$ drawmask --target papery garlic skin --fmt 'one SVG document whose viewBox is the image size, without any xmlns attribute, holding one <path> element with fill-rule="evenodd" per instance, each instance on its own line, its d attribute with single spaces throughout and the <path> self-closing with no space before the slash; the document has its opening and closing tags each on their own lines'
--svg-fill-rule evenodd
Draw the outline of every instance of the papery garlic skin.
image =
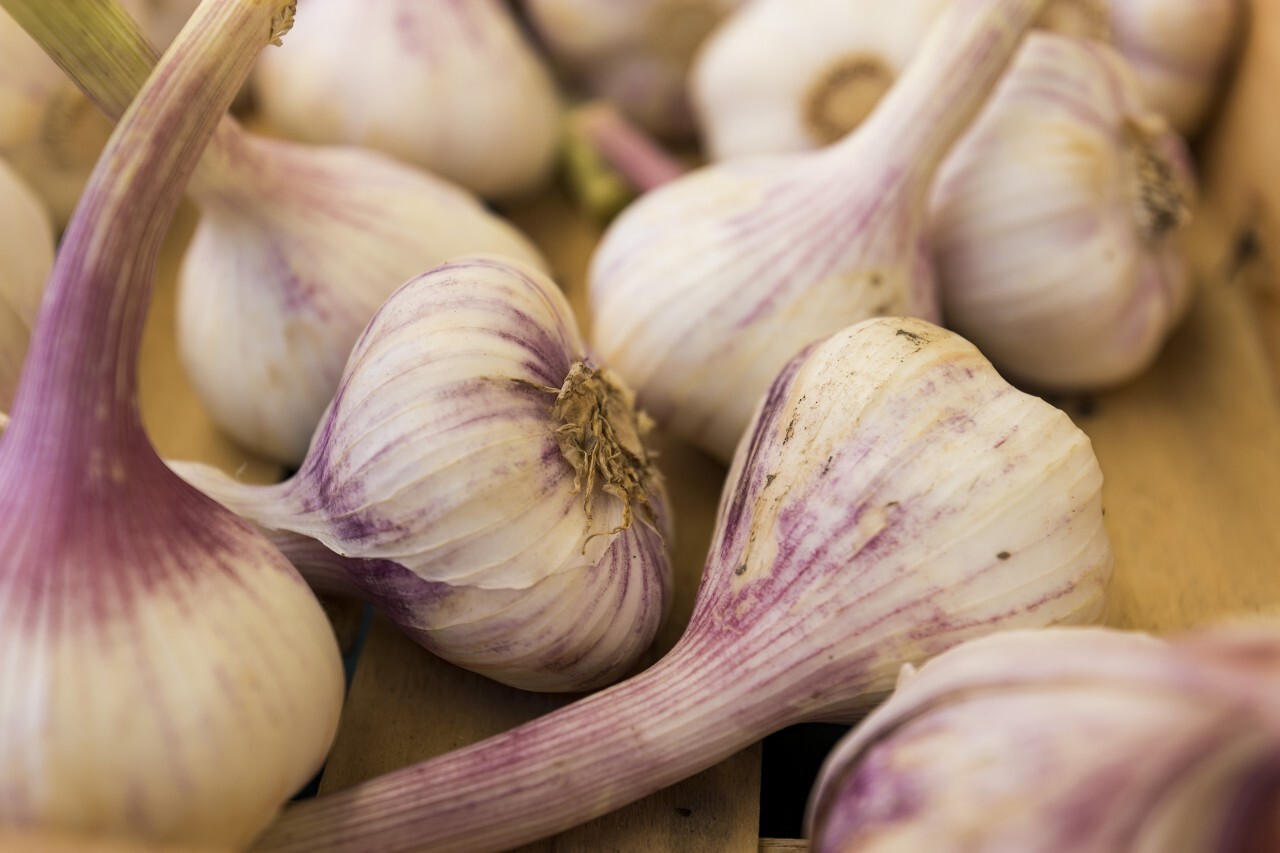
<svg viewBox="0 0 1280 853">
<path fill-rule="evenodd" d="M 1190 157 L 1178 135 L 1147 106 L 1122 57 L 1102 43 L 1035 32 L 1029 37 L 988 105 L 943 164 L 932 198 L 930 229 L 947 325 L 976 343 L 1005 374 L 1041 388 L 1072 391 L 1101 389 L 1127 381 L 1148 368 L 1185 313 L 1193 287 L 1180 242 L 1180 229 L 1189 219 L 1196 192 Z"/>
<path fill-rule="evenodd" d="M 7 410 L 11 405 L 44 288 L 53 264 L 54 238 L 48 214 L 34 193 L 4 161 L 0 158 L 0 410 Z"/>
<path fill-rule="evenodd" d="M 556 61 L 592 94 L 606 98 L 652 133 L 672 139 L 689 136 L 694 129 L 686 88 L 687 71 L 699 46 L 720 20 L 742 4 L 742 0 L 561 0 L 524 0 L 524 6 L 534 27 Z"/>
<path fill-rule="evenodd" d="M 376 149 L 459 183 L 487 197 L 510 197 L 539 189 L 549 178 L 558 139 L 559 103 L 553 79 L 500 0 L 361 0 L 304 0 L 299 20 L 283 50 L 263 55 L 253 81 L 257 103 L 267 124 L 286 136 L 306 142 L 355 144 Z"/>
<path fill-rule="evenodd" d="M 183 512 L 106 511 L 64 535 L 71 545 L 51 565 L 37 536 L 5 544 L 8 564 L 30 568 L 0 573 L 0 694 L 6 711 L 0 746 L 0 825 L 55 826 L 69 830 L 206 844 L 244 846 L 319 768 L 337 729 L 344 685 L 341 660 L 328 618 L 294 569 L 264 541 L 245 539 L 242 522 L 212 513 L 184 496 L 154 496 L 183 505 Z M 194 558 L 188 551 L 170 548 L 155 535 L 157 527 L 225 545 Z"/>
<path fill-rule="evenodd" d="M 631 435 L 614 449 L 632 447 L 640 433 L 626 393 L 607 372 L 593 368 L 563 295 L 543 273 L 508 259 L 474 258 L 445 264 L 403 285 L 379 310 L 350 357 L 343 381 L 296 476 L 277 487 L 253 487 L 182 467 L 183 476 L 235 511 L 270 529 L 303 534 L 352 559 L 349 582 L 428 649 L 456 663 L 517 687 L 540 690 L 579 690 L 602 685 L 622 675 L 648 646 L 665 613 L 671 584 L 661 531 L 667 516 L 660 482 L 642 454 L 634 469 L 640 492 L 604 483 L 601 474 L 574 469 L 558 441 L 572 429 L 551 410 L 585 365 L 619 396 L 606 402 L 613 436 Z"/>
<path fill-rule="evenodd" d="M 835 748 L 824 765 L 809 803 L 808 832 L 814 853 L 895 850 L 1017 851 L 1023 853 L 1170 851 L 1271 850 L 1280 838 L 1280 648 L 1280 628 L 1273 625 L 1244 632 L 1181 638 L 1167 644 L 1145 635 L 1101 629 L 1063 629 L 999 634 L 965 644 L 929 662 Z"/>
<path fill-rule="evenodd" d="M 189 377 L 217 425 L 241 445 L 289 465 L 298 465 L 337 386 L 352 346 L 380 304 L 406 280 L 445 260 L 477 251 L 502 253 L 539 266 L 546 264 L 537 248 L 510 224 L 487 211 L 475 196 L 454 185 L 370 151 L 343 147 L 305 147 L 229 131 L 220 134 L 217 148 L 206 155 L 227 157 L 234 169 L 206 162 L 193 190 L 201 202 L 201 218 L 180 267 L 177 313 L 179 352 Z"/>
<path fill-rule="evenodd" d="M 1046 22 L 1056 30 L 1071 35 L 1105 39 L 1118 49 L 1133 68 L 1146 103 L 1182 135 L 1190 135 L 1199 130 L 1219 90 L 1231 59 L 1231 49 L 1241 35 L 1245 4 L 1239 0 L 1054 0 L 1050 8 L 1064 7 L 1056 17 Z"/>
<path fill-rule="evenodd" d="M 705 150 L 713 161 L 756 154 L 811 150 L 830 144 L 857 127 L 910 62 L 930 23 L 951 0 L 904 0 L 890 4 L 852 0 L 753 0 L 726 17 L 699 49 L 689 74 L 690 97 Z"/>
<path fill-rule="evenodd" d="M 937 164 L 982 104 L 1043 2 L 980 3 L 963 0 L 949 4 L 910 69 L 857 132 L 820 151 L 723 161 L 695 171 L 647 193 L 612 222 L 593 255 L 588 273 L 593 342 L 605 360 L 634 387 L 643 408 L 665 427 L 722 460 L 729 460 L 756 404 L 779 369 L 807 344 L 871 316 L 906 315 L 941 320 L 924 219 L 927 195 Z"/>
</svg>

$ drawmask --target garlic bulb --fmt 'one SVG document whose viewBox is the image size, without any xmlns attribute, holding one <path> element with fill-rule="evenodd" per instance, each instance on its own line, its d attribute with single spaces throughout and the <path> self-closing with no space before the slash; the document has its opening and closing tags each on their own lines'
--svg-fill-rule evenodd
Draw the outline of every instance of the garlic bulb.
<svg viewBox="0 0 1280 853">
<path fill-rule="evenodd" d="M 594 95 L 606 98 L 652 133 L 671 138 L 688 137 L 694 129 L 686 92 L 686 77 L 691 60 L 702 41 L 723 17 L 741 4 L 743 0 L 632 0 L 622 3 L 611 0 L 523 0 L 529 18 L 556 61 Z"/>
<path fill-rule="evenodd" d="M 667 428 L 722 459 L 729 459 L 757 401 L 779 369 L 806 344 L 869 316 L 903 314 L 938 320 L 937 296 L 924 228 L 926 196 L 938 162 L 978 110 L 1045 0 L 959 0 L 950 4 L 909 70 L 858 132 L 819 152 L 727 161 L 688 174 L 644 195 L 610 225 L 590 262 L 589 287 L 594 342 L 604 358 L 635 388 L 642 406 Z"/>
<path fill-rule="evenodd" d="M 545 264 L 535 246 L 507 222 L 489 213 L 469 192 L 373 152 L 346 147 L 304 147 L 225 129 L 203 163 L 193 189 L 201 204 L 201 217 L 180 268 L 177 313 L 179 350 L 186 372 L 217 425 L 242 445 L 293 466 L 302 461 L 314 431 L 337 387 L 352 346 L 374 312 L 396 287 L 431 266 L 460 255 L 483 250 L 502 253 L 539 266 Z"/>
<path fill-rule="evenodd" d="M 663 549 L 664 496 L 643 444 L 645 421 L 633 408 L 630 393 L 588 355 L 564 297 L 550 279 L 531 267 L 504 260 L 473 258 L 442 265 L 402 286 L 381 306 L 352 353 L 338 391 L 296 476 L 279 485 L 239 484 L 206 468 L 177 469 L 206 493 L 265 528 L 309 536 L 350 560 L 344 584 L 380 607 L 424 647 L 461 666 L 518 687 L 539 690 L 583 690 L 617 679 L 651 643 L 669 601 L 670 569 Z"/>
<path fill-rule="evenodd" d="M 205 0 L 111 137 L 61 242 L 8 425 L 0 442 L 0 826 L 206 847 L 244 846 L 321 765 L 336 730 L 343 692 L 342 664 L 332 629 L 317 601 L 291 566 L 263 537 L 169 472 L 148 442 L 137 412 L 137 361 L 159 251 L 202 148 L 261 48 L 288 29 L 293 4 L 284 0 Z M 74 35 L 86 0 L 40 0 L 27 10 Z"/>
<path fill-rule="evenodd" d="M 1118 49 L 1133 68 L 1147 105 L 1166 118 L 1173 128 L 1186 136 L 1198 131 L 1219 90 L 1243 22 L 1243 0 L 1053 0 L 1044 24 L 1064 34 L 1104 39 Z"/>
<path fill-rule="evenodd" d="M 813 853 L 916 850 L 1125 853 L 1133 851 L 1275 851 L 1280 837 L 1280 624 L 1247 628 L 1217 629 L 1162 642 L 1148 636 L 1104 629 L 1068 628 L 998 634 L 967 643 L 934 659 L 903 680 L 897 692 L 839 744 L 826 761 L 810 801 L 807 832 Z"/>
<path fill-rule="evenodd" d="M 490 197 L 508 197 L 536 190 L 549 178 L 558 141 L 559 99 L 551 76 L 500 0 L 360 0 L 304 0 L 298 26 L 284 49 L 263 56 L 254 78 L 254 93 L 266 123 L 287 137 L 309 142 L 358 144 L 386 152 Z"/>
<path fill-rule="evenodd" d="M 259 850 L 501 851 L 590 819 L 711 766 L 773 731 L 798 722 L 855 718 L 891 688 L 896 672 L 968 639 L 1011 628 L 1089 622 L 1100 618 L 1112 563 L 1100 502 L 1101 475 L 1087 439 L 1060 410 L 1010 387 L 969 342 L 921 320 L 882 318 L 863 322 L 813 346 L 784 369 L 767 394 L 730 470 L 691 621 L 683 637 L 665 658 L 626 681 L 486 741 L 291 807 L 258 843 Z"/>
<path fill-rule="evenodd" d="M 181 269 L 179 285 L 179 349 L 188 372 L 216 424 L 248 449 L 295 467 L 301 460 L 321 414 L 331 398 L 350 348 L 379 303 L 406 279 L 456 255 L 490 250 L 543 264 L 538 250 L 509 224 L 488 212 L 474 195 L 437 178 L 373 152 L 346 148 L 311 146 L 255 137 L 225 118 L 189 188 L 204 212 Z M 12 8 L 24 8 L 33 34 L 110 114 L 120 114 L 155 63 L 155 53 L 114 0 L 98 0 L 82 8 L 76 30 L 60 29 L 39 21 L 40 0 L 0 0 Z M 94 34 L 91 43 L 73 39 L 80 30 Z"/>
<path fill-rule="evenodd" d="M 1191 280 L 1178 243 L 1180 227 L 1188 221 L 1195 191 L 1190 158 L 1180 138 L 1146 105 L 1123 59 L 1105 44 L 1036 32 L 1029 37 L 985 109 L 943 164 L 934 192 L 929 226 L 947 325 L 977 344 L 1005 374 L 1047 389 L 1072 391 L 1105 388 L 1135 377 L 1152 363 L 1190 302 Z"/>
<path fill-rule="evenodd" d="M 44 288 L 53 264 L 54 239 L 48 215 L 39 200 L 4 161 L 0 158 L 0 411 L 7 410 L 11 404 Z"/>
<path fill-rule="evenodd" d="M 725 18 L 697 52 L 689 76 L 690 96 L 705 151 L 713 161 L 761 153 L 813 150 L 841 139 L 862 122 L 910 62 L 930 24 L 952 0 L 900 0 L 891 4 L 850 0 L 753 0 Z"/>
</svg>

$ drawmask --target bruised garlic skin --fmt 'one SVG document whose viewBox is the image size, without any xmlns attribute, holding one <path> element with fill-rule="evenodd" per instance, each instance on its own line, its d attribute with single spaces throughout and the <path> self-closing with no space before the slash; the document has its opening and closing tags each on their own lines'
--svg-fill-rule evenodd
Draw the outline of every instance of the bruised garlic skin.
<svg viewBox="0 0 1280 853">
<path fill-rule="evenodd" d="M 725 18 L 697 52 L 689 77 L 691 99 L 704 146 L 710 159 L 719 160 L 755 154 L 811 150 L 833 143 L 858 126 L 910 62 L 928 28 L 950 0 L 902 0 L 891 4 L 850 0 L 753 0 Z M 760 60 L 767 50 L 769 61 Z"/>
<path fill-rule="evenodd" d="M 664 496 L 641 439 L 646 424 L 631 405 L 630 393 L 588 356 L 564 296 L 542 272 L 507 260 L 474 258 L 445 264 L 403 285 L 379 310 L 352 353 L 343 380 L 297 475 L 275 487 L 238 484 L 207 469 L 178 467 L 183 476 L 230 508 L 266 528 L 309 536 L 350 560 L 345 585 L 377 605 L 426 648 L 461 666 L 514 686 L 537 690 L 584 690 L 615 680 L 632 666 L 653 638 L 669 601 L 670 571 L 663 546 Z"/>
<path fill-rule="evenodd" d="M 930 231 L 947 325 L 976 343 L 1006 375 L 1052 390 L 1092 390 L 1123 383 L 1147 368 L 1186 311 L 1192 284 L 1179 244 L 1179 230 L 1188 221 L 1195 194 L 1190 158 L 1179 136 L 1147 106 L 1123 59 L 1105 44 L 1036 32 L 1030 36 L 986 108 L 950 155 L 939 173 L 931 208 Z"/>
<path fill-rule="evenodd" d="M 179 351 L 187 373 L 216 424 L 241 445 L 292 466 L 300 463 L 341 376 L 352 346 L 380 304 L 406 280 L 445 260 L 475 252 L 502 253 L 542 267 L 545 263 L 537 249 L 513 226 L 487 211 L 476 197 L 454 185 L 379 154 L 352 147 L 310 147 L 257 137 L 224 125 L 191 188 L 201 207 L 201 217 L 180 269 L 177 314 Z"/>
<path fill-rule="evenodd" d="M 254 78 L 254 93 L 266 123 L 288 137 L 311 143 L 349 143 L 377 149 L 458 183 L 487 197 L 510 197 L 538 189 L 549 179 L 558 140 L 560 101 L 551 74 L 523 36 L 501 0 L 304 0 L 297 24 L 283 49 L 262 56 Z"/>
<path fill-rule="evenodd" d="M 742 4 L 740 0 L 527 0 L 523 4 L 534 27 L 557 62 L 596 96 L 606 98 L 651 133 L 672 139 L 690 136 L 694 129 L 686 89 L 687 70 L 700 44 L 723 17 Z"/>
<path fill-rule="evenodd" d="M 1044 0 L 959 0 L 940 17 L 918 59 L 860 129 L 821 151 L 725 161 L 691 172 L 644 195 L 611 223 L 590 262 L 589 289 L 593 339 L 603 358 L 635 388 L 643 408 L 667 428 L 722 460 L 729 460 L 758 400 L 778 370 L 805 345 L 870 316 L 909 315 L 939 321 L 937 296 L 924 219 L 928 192 L 937 164 L 980 107 Z"/>
<path fill-rule="evenodd" d="M 1182 135 L 1191 135 L 1199 129 L 1223 81 L 1231 55 L 1231 48 L 1240 34 L 1245 4 L 1239 0 L 1052 0 L 1045 25 L 1065 34 L 1101 39 L 1114 45 L 1133 68 L 1146 103 Z"/>
<path fill-rule="evenodd" d="M 0 158 L 0 411 L 7 410 L 11 405 L 46 281 L 52 268 L 54 253 L 54 238 L 49 217 L 40 201 L 5 162 Z"/>
<path fill-rule="evenodd" d="M 968 639 L 1010 628 L 1093 621 L 1100 617 L 1112 562 L 1100 506 L 1101 475 L 1087 439 L 1062 412 L 1009 386 L 970 343 L 921 320 L 881 318 L 844 330 L 792 360 L 772 385 L 729 473 L 692 617 L 682 638 L 664 658 L 633 677 L 491 739 L 290 807 L 257 844 L 263 851 L 500 851 L 563 830 L 702 771 L 772 732 L 796 722 L 854 720 L 890 690 L 898 671 Z"/>
<path fill-rule="evenodd" d="M 1163 642 L 1146 635 L 1103 629 L 1070 628 L 1008 632 L 973 641 L 941 655 L 904 680 L 895 694 L 837 746 L 825 763 L 809 803 L 807 834 L 814 853 L 920 850 L 1025 853 L 1168 851 L 1207 853 L 1275 850 L 1280 838 L 1280 625 L 1263 623 L 1249 628 L 1216 629 Z"/>
</svg>

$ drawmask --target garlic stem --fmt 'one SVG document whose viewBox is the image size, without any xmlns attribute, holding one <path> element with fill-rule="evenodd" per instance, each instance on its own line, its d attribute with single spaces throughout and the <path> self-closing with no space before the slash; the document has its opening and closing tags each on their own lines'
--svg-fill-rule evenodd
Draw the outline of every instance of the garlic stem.
<svg viewBox="0 0 1280 853">
<path fill-rule="evenodd" d="M 150 294 L 150 282 L 165 234 L 203 149 L 234 94 L 234 75 L 247 70 L 267 36 L 275 40 L 291 23 L 292 3 L 206 0 L 207 11 L 192 20 L 184 45 L 202 39 L 227 47 L 225 56 L 206 46 L 193 50 L 189 61 L 171 63 L 168 82 L 140 96 L 131 107 L 135 122 L 107 145 L 63 239 L 14 404 L 19 423 L 7 434 L 6 449 L 47 467 L 50 484 L 61 474 L 78 478 L 91 462 L 94 470 L 112 471 L 126 459 L 147 458 L 151 467 L 164 468 L 144 436 L 136 404 L 138 355 Z M 37 20 L 70 34 L 78 31 L 77 18 L 59 15 L 63 12 L 119 11 L 117 5 L 74 0 L 62 3 L 3 0 L 12 14 L 41 10 Z M 129 413 L 122 417 L 79 418 L 85 411 Z M 142 146 L 131 140 L 155 135 L 157 143 Z M 48 430 L 50 423 L 75 424 L 68 430 Z M 124 98 L 119 88 L 110 88 L 103 97 Z M 149 179 L 120 179 L 146 171 Z M 137 70 L 125 55 L 122 66 Z"/>
<path fill-rule="evenodd" d="M 606 101 L 585 106 L 576 118 L 580 128 L 606 163 L 624 177 L 637 191 L 647 191 L 675 179 L 688 170 L 682 163 L 639 128 L 632 124 L 612 105 Z"/>
</svg>

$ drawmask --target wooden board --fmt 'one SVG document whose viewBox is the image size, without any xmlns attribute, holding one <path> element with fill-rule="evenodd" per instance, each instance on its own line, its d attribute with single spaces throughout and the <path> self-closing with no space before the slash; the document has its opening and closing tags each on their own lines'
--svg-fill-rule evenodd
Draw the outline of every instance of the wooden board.
<svg viewBox="0 0 1280 853">
<path fill-rule="evenodd" d="M 1269 170 L 1269 155 L 1280 148 L 1280 124 L 1269 102 L 1280 73 L 1280 8 L 1258 2 L 1238 82 L 1204 151 L 1208 172 L 1204 204 L 1193 240 L 1201 289 L 1187 321 L 1151 372 L 1126 388 L 1088 400 L 1061 401 L 1092 440 L 1106 477 L 1103 502 L 1117 560 L 1110 624 L 1163 632 L 1235 615 L 1280 610 L 1280 376 L 1280 290 L 1266 260 L 1280 245 L 1280 180 Z M 436 660 L 377 619 L 366 644 L 321 789 L 329 791 L 469 742 L 545 712 L 565 700 L 506 689 Z M 683 784 L 528 850 L 733 853 L 737 851 L 804 849 L 797 841 L 758 838 L 759 747 L 755 747 Z M 163 454 L 212 462 L 232 471 L 244 464 L 255 479 L 268 479 L 278 470 L 253 459 L 220 438 L 197 406 L 172 352 L 173 264 L 193 220 L 188 209 L 170 244 L 144 353 L 144 418 Z M 710 531 L 723 468 L 691 450 L 666 441 L 660 461 L 675 501 L 677 594 L 672 616 L 658 648 L 669 648 L 687 619 Z M 507 212 L 548 251 L 557 277 L 580 309 L 585 264 L 599 229 L 573 215 L 564 197 L 552 193 Z M 1254 235 L 1248 264 L 1236 263 L 1242 232 Z"/>
</svg>

